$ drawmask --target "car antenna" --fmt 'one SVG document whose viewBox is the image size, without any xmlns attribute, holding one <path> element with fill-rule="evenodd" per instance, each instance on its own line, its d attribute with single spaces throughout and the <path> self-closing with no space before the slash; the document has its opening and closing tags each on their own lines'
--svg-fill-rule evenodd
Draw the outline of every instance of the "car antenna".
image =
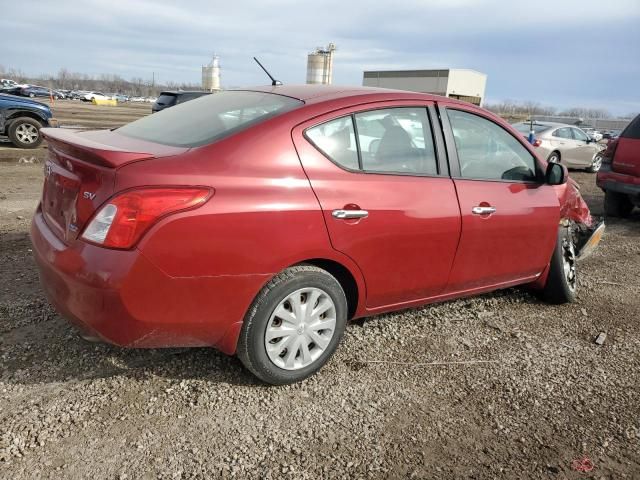
<svg viewBox="0 0 640 480">
<path fill-rule="evenodd" d="M 260 62 L 256 57 L 252 57 L 256 62 L 270 78 L 272 82 L 272 86 L 274 86 L 283 85 L 281 81 L 275 79 Z"/>
</svg>

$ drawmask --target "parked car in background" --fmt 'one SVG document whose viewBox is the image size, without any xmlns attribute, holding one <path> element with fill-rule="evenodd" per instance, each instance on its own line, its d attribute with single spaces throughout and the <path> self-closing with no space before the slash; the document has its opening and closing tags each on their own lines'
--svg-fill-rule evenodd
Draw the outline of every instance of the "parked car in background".
<svg viewBox="0 0 640 480">
<path fill-rule="evenodd" d="M 49 98 L 52 97 L 58 99 L 64 99 L 64 94 L 55 90 L 51 89 L 47 87 L 37 86 L 29 85 L 31 86 L 24 87 L 20 89 L 20 95 L 33 98 L 36 97 L 45 97 Z"/>
<path fill-rule="evenodd" d="M 583 129 L 582 129 L 590 138 L 597 142 L 603 139 L 603 134 L 597 130 L 596 130 L 592 128 L 585 128 Z"/>
<path fill-rule="evenodd" d="M 302 380 L 320 369 L 337 348 L 347 320 L 518 285 L 538 289 L 542 297 L 553 304 L 574 301 L 578 286 L 576 259 L 594 248 L 604 227 L 593 230 L 588 208 L 563 165 L 543 162 L 520 134 L 496 115 L 468 103 L 438 96 L 390 90 L 307 85 L 267 87 L 223 92 L 193 100 L 112 130 L 78 132 L 46 128 L 48 144 L 43 195 L 32 222 L 31 238 L 44 289 L 56 308 L 92 338 L 130 347 L 214 346 L 229 354 L 236 353 L 247 368 L 266 383 L 281 384 Z"/>
<path fill-rule="evenodd" d="M 11 88 L 20 86 L 18 84 L 18 83 L 13 80 L 9 79 L 3 79 L 5 78 L 1 79 L 0 80 L 0 87 L 3 88 Z"/>
<path fill-rule="evenodd" d="M 99 99 L 104 100 L 110 99 L 112 98 L 108 96 L 101 92 L 98 92 L 92 91 L 87 93 L 82 96 L 82 100 L 85 101 L 91 102 L 95 99 Z"/>
<path fill-rule="evenodd" d="M 152 107 L 152 113 L 155 113 L 164 109 L 202 97 L 202 96 L 211 94 L 210 92 L 200 91 L 162 91 Z"/>
<path fill-rule="evenodd" d="M 604 207 L 605 213 L 610 216 L 625 217 L 630 214 L 634 206 L 640 206 L 640 114 L 620 133 L 617 138 L 611 140 L 603 154 L 603 165 L 596 178 L 596 183 L 605 193 Z"/>
<path fill-rule="evenodd" d="M 613 130 L 608 130 L 603 133 L 603 138 L 607 140 L 611 140 L 617 138 L 618 138 L 622 131 L 620 130 L 615 129 Z"/>
<path fill-rule="evenodd" d="M 127 102 L 129 101 L 129 97 L 127 95 L 121 94 L 114 94 L 110 96 L 119 102 Z"/>
<path fill-rule="evenodd" d="M 130 101 L 136 103 L 144 102 L 146 101 L 145 97 L 142 97 L 137 96 L 133 97 L 130 97 Z"/>
<path fill-rule="evenodd" d="M 538 154 L 549 162 L 560 163 L 568 167 L 577 168 L 583 168 L 592 173 L 597 172 L 600 168 L 602 160 L 602 151 L 604 147 L 591 138 L 579 128 L 571 125 L 551 122 L 534 121 L 533 125 L 534 131 L 534 145 Z M 531 122 L 521 122 L 513 125 L 527 139 L 531 126 Z"/>
<path fill-rule="evenodd" d="M 23 148 L 34 148 L 41 144 L 42 138 L 40 131 L 42 127 L 58 126 L 53 118 L 51 110 L 48 106 L 39 102 L 10 95 L 0 94 L 0 135 L 7 137 L 16 147 Z"/>
</svg>

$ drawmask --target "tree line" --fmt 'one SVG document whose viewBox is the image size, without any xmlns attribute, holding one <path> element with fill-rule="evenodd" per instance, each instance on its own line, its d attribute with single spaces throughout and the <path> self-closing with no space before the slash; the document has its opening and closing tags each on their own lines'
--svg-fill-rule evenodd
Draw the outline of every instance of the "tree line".
<svg viewBox="0 0 640 480">
<path fill-rule="evenodd" d="M 485 104 L 484 108 L 504 117 L 523 118 L 527 118 L 531 116 L 559 116 L 574 117 L 596 119 L 608 119 L 613 117 L 607 109 L 599 108 L 592 108 L 576 107 L 561 109 L 531 101 L 519 102 L 508 100 L 505 101 Z M 620 118 L 633 118 L 636 114 L 630 114 Z"/>
<path fill-rule="evenodd" d="M 48 74 L 43 74 L 36 76 L 30 76 L 18 69 L 6 68 L 0 65 L 0 77 L 13 80 L 20 84 L 31 84 L 59 90 L 75 90 L 98 91 L 105 93 L 116 93 L 131 96 L 151 97 L 156 96 L 163 90 L 198 90 L 202 87 L 197 84 L 174 82 L 159 83 L 152 80 L 135 77 L 128 80 L 118 75 L 112 74 L 89 75 L 84 73 L 70 71 L 65 68 L 61 68 L 56 75 Z"/>
</svg>

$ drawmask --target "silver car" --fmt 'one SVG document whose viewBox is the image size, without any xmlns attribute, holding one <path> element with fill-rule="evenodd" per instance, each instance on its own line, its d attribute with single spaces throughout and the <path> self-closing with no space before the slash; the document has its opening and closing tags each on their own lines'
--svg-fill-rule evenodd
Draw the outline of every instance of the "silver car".
<svg viewBox="0 0 640 480">
<path fill-rule="evenodd" d="M 548 162 L 561 163 L 568 167 L 577 168 L 584 168 L 588 171 L 595 173 L 600 169 L 602 162 L 602 153 L 604 146 L 598 143 L 590 137 L 581 129 L 572 125 L 550 122 L 534 121 L 533 125 L 529 122 L 522 122 L 512 125 L 527 138 L 532 127 L 534 132 L 534 146 L 542 158 L 546 158 Z"/>
</svg>

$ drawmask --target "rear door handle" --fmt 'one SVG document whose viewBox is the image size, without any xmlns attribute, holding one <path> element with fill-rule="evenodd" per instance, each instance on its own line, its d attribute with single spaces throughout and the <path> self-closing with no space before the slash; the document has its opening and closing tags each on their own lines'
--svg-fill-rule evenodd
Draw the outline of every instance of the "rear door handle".
<svg viewBox="0 0 640 480">
<path fill-rule="evenodd" d="M 364 218 L 368 216 L 368 211 L 364 210 L 347 210 L 339 209 L 332 211 L 332 216 L 337 219 L 355 219 Z"/>
<path fill-rule="evenodd" d="M 486 215 L 491 214 L 496 212 L 496 208 L 495 207 L 487 206 L 476 206 L 472 208 L 472 213 L 478 215 Z"/>
</svg>

